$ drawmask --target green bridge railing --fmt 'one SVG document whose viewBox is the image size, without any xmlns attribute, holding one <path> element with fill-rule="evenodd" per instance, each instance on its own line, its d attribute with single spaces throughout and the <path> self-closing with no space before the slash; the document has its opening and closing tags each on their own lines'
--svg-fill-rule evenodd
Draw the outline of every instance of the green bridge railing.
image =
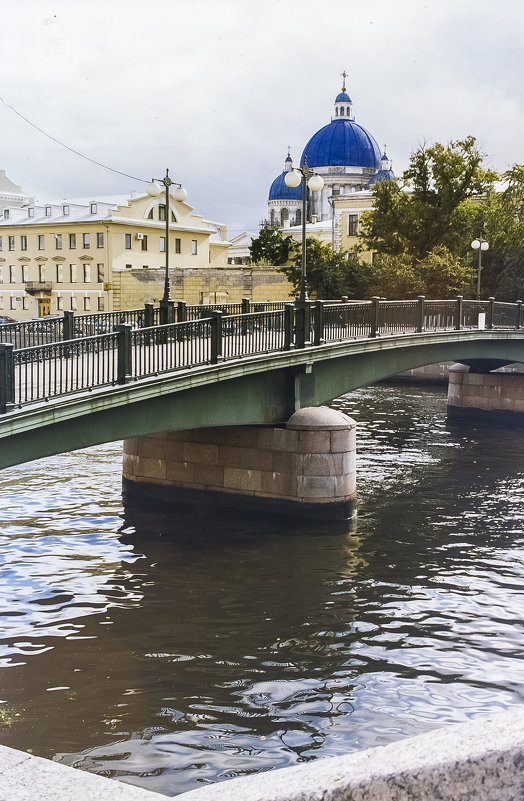
<svg viewBox="0 0 524 801">
<path fill-rule="evenodd" d="M 486 301 L 454 300 L 427 300 L 421 296 L 415 300 L 395 301 L 373 298 L 369 301 L 321 301 L 301 303 L 258 304 L 267 308 L 255 311 L 247 303 L 200 307 L 178 303 L 176 323 L 158 324 L 157 309 L 151 308 L 113 313 L 75 317 L 67 313 L 60 319 L 61 327 L 47 329 L 46 336 L 56 336 L 55 340 L 19 347 L 20 341 L 29 334 L 17 334 L 20 340 L 0 342 L 0 414 L 60 396 L 91 391 L 95 388 L 122 384 L 167 373 L 244 357 L 336 342 L 388 335 L 421 334 L 426 331 L 459 330 L 464 328 L 521 329 L 523 324 L 522 302 L 500 303 L 491 298 Z M 22 332 L 30 324 L 20 323 Z M 75 330 L 79 321 L 83 331 Z"/>
</svg>

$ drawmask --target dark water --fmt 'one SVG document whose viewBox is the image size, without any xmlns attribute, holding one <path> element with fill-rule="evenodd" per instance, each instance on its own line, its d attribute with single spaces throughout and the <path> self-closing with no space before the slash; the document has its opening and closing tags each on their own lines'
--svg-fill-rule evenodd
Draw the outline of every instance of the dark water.
<svg viewBox="0 0 524 801">
<path fill-rule="evenodd" d="M 359 517 L 355 524 L 336 529 L 282 528 L 275 521 L 238 519 L 224 513 L 209 518 L 203 510 L 139 514 L 122 510 L 120 496 L 120 446 L 111 444 L 0 472 L 0 618 L 0 739 L 2 743 L 170 795 L 214 781 L 370 747 L 523 703 L 524 687 L 524 432 L 505 429 L 446 427 L 444 392 L 410 387 L 382 386 L 361 390 L 333 403 L 359 420 Z"/>
</svg>

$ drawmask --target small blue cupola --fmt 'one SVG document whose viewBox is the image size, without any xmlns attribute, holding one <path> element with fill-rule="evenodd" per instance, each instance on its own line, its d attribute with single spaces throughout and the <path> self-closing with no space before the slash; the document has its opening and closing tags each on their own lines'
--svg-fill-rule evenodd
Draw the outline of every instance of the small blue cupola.
<svg viewBox="0 0 524 801">
<path fill-rule="evenodd" d="M 389 181 L 394 179 L 395 175 L 392 169 L 392 163 L 386 153 L 386 146 L 384 146 L 384 151 L 380 161 L 380 167 L 378 171 L 369 181 L 366 188 L 371 188 L 376 183 L 384 180 Z"/>
<path fill-rule="evenodd" d="M 334 112 L 331 120 L 336 120 L 340 119 L 345 120 L 349 120 L 354 119 L 352 108 L 352 102 L 346 91 L 346 81 L 347 75 L 345 71 L 342 73 L 343 79 L 343 84 L 341 92 L 335 97 Z"/>
</svg>

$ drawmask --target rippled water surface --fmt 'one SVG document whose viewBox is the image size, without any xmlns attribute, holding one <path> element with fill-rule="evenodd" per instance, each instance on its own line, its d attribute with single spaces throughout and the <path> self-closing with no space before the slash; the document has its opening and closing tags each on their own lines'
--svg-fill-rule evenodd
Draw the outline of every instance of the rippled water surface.
<svg viewBox="0 0 524 801">
<path fill-rule="evenodd" d="M 357 522 L 324 530 L 279 525 L 277 521 L 185 510 L 165 512 L 123 510 L 120 495 L 121 445 L 107 445 L 44 460 L 0 472 L 0 702 L 0 742 L 172 796 L 205 783 L 370 747 L 523 703 L 524 590 L 524 432 L 509 429 L 447 427 L 445 420 L 445 392 L 414 387 L 381 386 L 360 390 L 332 404 L 358 419 L 360 507 Z"/>
</svg>

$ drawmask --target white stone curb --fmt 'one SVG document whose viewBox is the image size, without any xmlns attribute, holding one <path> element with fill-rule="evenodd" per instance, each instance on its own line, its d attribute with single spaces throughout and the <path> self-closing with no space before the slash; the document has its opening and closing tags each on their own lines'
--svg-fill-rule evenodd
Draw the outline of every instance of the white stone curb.
<svg viewBox="0 0 524 801">
<path fill-rule="evenodd" d="M 524 801 L 524 706 L 480 721 L 443 728 L 381 747 L 340 757 L 322 759 L 303 766 L 281 769 L 212 785 L 180 795 L 178 801 L 437 801 Z"/>
</svg>

